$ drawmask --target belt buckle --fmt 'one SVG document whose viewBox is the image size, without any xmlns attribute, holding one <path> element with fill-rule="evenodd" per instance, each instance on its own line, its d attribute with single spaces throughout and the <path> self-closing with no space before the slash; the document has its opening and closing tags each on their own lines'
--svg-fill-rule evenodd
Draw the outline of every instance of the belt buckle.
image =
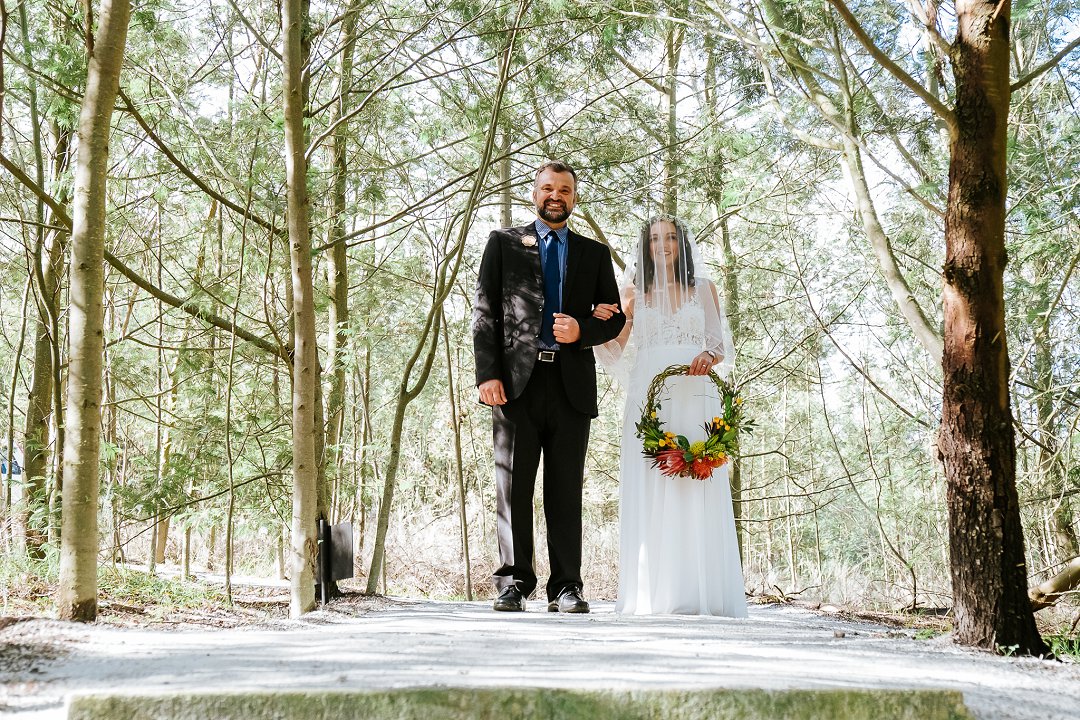
<svg viewBox="0 0 1080 720">
<path fill-rule="evenodd" d="M 552 350 L 540 350 L 538 354 L 538 360 L 542 362 L 554 362 L 556 355 L 556 351 Z"/>
</svg>

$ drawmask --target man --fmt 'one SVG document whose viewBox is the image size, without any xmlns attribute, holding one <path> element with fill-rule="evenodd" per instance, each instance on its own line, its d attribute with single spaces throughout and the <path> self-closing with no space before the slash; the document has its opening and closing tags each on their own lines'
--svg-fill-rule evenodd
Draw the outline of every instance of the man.
<svg viewBox="0 0 1080 720">
<path fill-rule="evenodd" d="M 543 495 L 551 571 L 546 588 L 549 612 L 587 613 L 590 607 L 583 597 L 581 573 L 582 483 L 590 423 L 597 414 L 595 363 L 591 348 L 617 337 L 626 320 L 620 312 L 605 320 L 592 317 L 593 308 L 600 303 L 619 304 L 619 293 L 608 248 L 566 228 L 577 199 L 576 171 L 562 162 L 547 162 L 537 170 L 532 195 L 538 218 L 528 225 L 491 232 L 480 266 L 473 322 L 476 381 L 482 403 L 492 406 L 500 565 L 493 578 L 500 593 L 493 606 L 496 611 L 522 611 L 537 582 L 533 561 L 533 495 L 540 455 L 544 459 Z"/>
</svg>

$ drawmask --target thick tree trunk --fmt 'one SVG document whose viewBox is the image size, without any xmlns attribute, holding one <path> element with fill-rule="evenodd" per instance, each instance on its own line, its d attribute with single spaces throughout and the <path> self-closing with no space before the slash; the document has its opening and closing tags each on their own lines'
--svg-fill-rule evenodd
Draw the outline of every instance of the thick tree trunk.
<svg viewBox="0 0 1080 720">
<path fill-rule="evenodd" d="M 318 461 L 316 447 L 316 385 L 320 380 L 318 364 L 309 218 L 309 198 L 306 183 L 307 169 L 305 155 L 304 109 L 306 104 L 303 78 L 304 54 L 302 48 L 306 23 L 307 7 L 305 0 L 285 0 L 282 4 L 284 85 L 283 91 L 289 244 L 292 270 L 293 327 L 294 352 L 292 364 L 293 476 L 292 543 L 290 554 L 291 617 L 296 618 L 314 608 L 314 564 L 317 546 L 316 529 Z"/>
<path fill-rule="evenodd" d="M 1015 448 L 1008 383 L 1009 367 L 1004 320 L 1003 273 L 1005 264 L 1006 138 L 1009 108 L 1009 41 L 1010 3 L 993 0 L 962 0 L 956 4 L 958 25 L 953 61 L 956 84 L 956 128 L 951 139 L 948 205 L 945 224 L 946 248 L 944 300 L 943 413 L 937 446 L 947 480 L 951 570 L 956 621 L 955 639 L 960 644 L 1027 654 L 1045 654 L 1027 595 L 1027 570 L 1015 478 Z"/>
<path fill-rule="evenodd" d="M 99 13 L 99 28 L 89 63 L 87 82 L 78 127 L 79 142 L 74 185 L 69 292 L 70 353 L 65 426 L 64 475 L 60 573 L 57 605 L 61 619 L 91 621 L 97 617 L 98 502 L 103 350 L 103 301 L 106 183 L 111 117 L 117 93 L 126 40 L 130 7 L 129 0 L 103 0 Z"/>
</svg>

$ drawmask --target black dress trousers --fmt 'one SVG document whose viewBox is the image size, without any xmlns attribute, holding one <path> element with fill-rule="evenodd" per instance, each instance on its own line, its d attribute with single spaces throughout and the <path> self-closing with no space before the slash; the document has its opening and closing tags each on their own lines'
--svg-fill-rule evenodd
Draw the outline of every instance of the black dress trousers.
<svg viewBox="0 0 1080 720">
<path fill-rule="evenodd" d="M 537 362 L 521 396 L 493 409 L 493 426 L 498 508 L 497 527 L 499 538 L 500 566 L 493 576 L 499 590 L 515 583 L 527 598 L 537 585 L 534 559 L 532 504 L 538 465 L 543 458 L 543 496 L 550 567 L 550 574 L 546 589 L 549 601 L 555 599 L 567 587 L 581 588 L 582 534 L 582 487 L 591 416 L 576 410 L 570 402 L 561 374 L 559 352 L 554 362 Z"/>
</svg>

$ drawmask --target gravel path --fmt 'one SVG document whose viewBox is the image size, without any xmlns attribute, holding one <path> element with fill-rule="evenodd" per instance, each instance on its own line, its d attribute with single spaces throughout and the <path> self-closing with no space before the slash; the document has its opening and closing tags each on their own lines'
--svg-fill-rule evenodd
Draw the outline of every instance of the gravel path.
<svg viewBox="0 0 1080 720">
<path fill-rule="evenodd" d="M 0 715 L 21 720 L 64 719 L 64 698 L 76 692 L 165 692 L 177 690 L 354 689 L 439 686 L 464 687 L 544 687 L 598 689 L 753 687 L 770 689 L 838 687 L 879 688 L 944 688 L 960 690 L 973 714 L 981 720 L 1080 719 L 1080 665 L 1000 657 L 958 649 L 945 639 L 915 640 L 911 631 L 825 616 L 789 606 L 754 606 L 746 620 L 705 617 L 623 617 L 615 614 L 611 603 L 594 603 L 592 614 L 577 616 L 547 614 L 543 603 L 533 603 L 525 614 L 493 613 L 488 602 L 399 601 L 346 612 L 330 609 L 309 614 L 303 621 L 268 620 L 258 626 L 233 629 L 116 627 L 101 622 L 88 626 L 48 620 L 27 620 L 0 625 Z"/>
</svg>

